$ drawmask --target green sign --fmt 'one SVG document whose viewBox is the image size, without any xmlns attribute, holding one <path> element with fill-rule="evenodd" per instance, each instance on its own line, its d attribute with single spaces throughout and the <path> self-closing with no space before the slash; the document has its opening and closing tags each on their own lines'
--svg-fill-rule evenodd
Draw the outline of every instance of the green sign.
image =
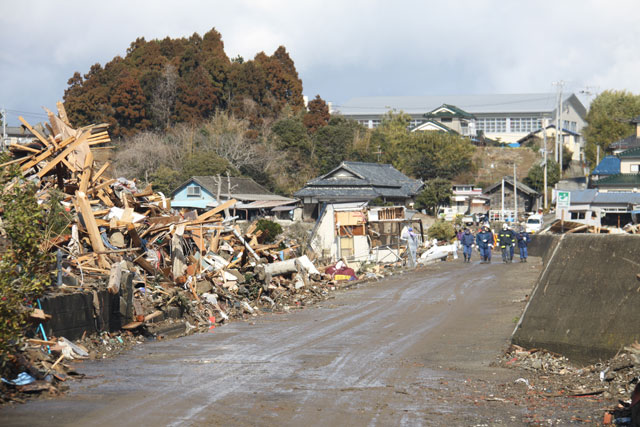
<svg viewBox="0 0 640 427">
<path fill-rule="evenodd" d="M 557 194 L 556 208 L 569 208 L 570 206 L 570 192 L 568 191 L 559 191 Z"/>
</svg>

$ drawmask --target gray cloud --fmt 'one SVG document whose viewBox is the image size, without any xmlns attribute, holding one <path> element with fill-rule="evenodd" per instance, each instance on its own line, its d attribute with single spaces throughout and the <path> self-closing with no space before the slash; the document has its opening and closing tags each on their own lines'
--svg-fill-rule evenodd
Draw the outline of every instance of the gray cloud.
<svg viewBox="0 0 640 427">
<path fill-rule="evenodd" d="M 187 37 L 196 31 L 201 34 L 214 27 L 222 34 L 227 55 L 251 58 L 259 51 L 272 52 L 280 45 L 286 46 L 296 64 L 304 85 L 304 92 L 311 97 L 317 94 L 338 104 L 354 96 L 552 91 L 552 81 L 564 79 L 568 90 L 577 92 L 587 86 L 640 92 L 640 81 L 636 77 L 640 64 L 640 30 L 635 21 L 639 7 L 636 1 L 526 1 L 464 0 L 454 2 L 306 0 L 181 1 L 116 1 L 98 3 L 75 0 L 60 2 L 26 1 L 5 3 L 0 21 L 0 34 L 5 43 L 0 54 L 0 105 L 10 109 L 10 122 L 15 122 L 16 111 L 41 113 L 40 105 L 51 107 L 62 97 L 68 79 L 75 71 L 86 72 L 92 63 L 105 63 L 116 55 L 124 55 L 129 44 L 137 38 Z"/>
</svg>

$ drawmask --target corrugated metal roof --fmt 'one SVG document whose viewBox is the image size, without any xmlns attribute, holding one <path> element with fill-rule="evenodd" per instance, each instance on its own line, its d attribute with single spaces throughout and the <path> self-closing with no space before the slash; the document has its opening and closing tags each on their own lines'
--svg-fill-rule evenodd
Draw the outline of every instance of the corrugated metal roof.
<svg viewBox="0 0 640 427">
<path fill-rule="evenodd" d="M 448 95 L 426 96 L 394 96 L 360 97 L 352 98 L 344 104 L 334 108 L 344 115 L 376 115 L 383 114 L 393 109 L 400 110 L 410 114 L 423 114 L 431 111 L 444 104 L 453 105 L 471 114 L 510 113 L 536 113 L 545 112 L 550 113 L 555 111 L 557 95 L 553 93 L 532 93 L 528 94 L 500 94 L 478 95 Z M 565 94 L 564 102 L 573 97 L 579 102 L 573 93 Z"/>
<path fill-rule="evenodd" d="M 586 189 L 588 190 L 571 191 L 570 200 L 570 204 L 575 205 L 589 204 L 596 205 L 627 204 L 640 204 L 640 193 L 630 192 L 600 192 L 595 189 Z"/>
</svg>

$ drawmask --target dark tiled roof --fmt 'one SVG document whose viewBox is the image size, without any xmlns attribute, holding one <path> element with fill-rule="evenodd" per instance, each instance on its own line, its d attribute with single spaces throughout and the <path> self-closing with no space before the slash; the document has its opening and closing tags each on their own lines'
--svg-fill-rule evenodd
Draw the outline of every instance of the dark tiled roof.
<svg viewBox="0 0 640 427">
<path fill-rule="evenodd" d="M 360 162 L 342 162 L 339 166 L 327 174 L 309 181 L 302 189 L 295 193 L 295 197 L 331 197 L 358 200 L 369 200 L 377 197 L 396 198 L 408 198 L 414 196 L 421 188 L 423 184 L 421 180 L 414 180 L 406 176 L 389 164 L 366 163 Z"/>
<path fill-rule="evenodd" d="M 612 175 L 620 173 L 620 159 L 616 156 L 605 156 L 602 160 L 596 167 L 592 172 L 592 175 Z"/>
<path fill-rule="evenodd" d="M 608 151 L 619 150 L 627 150 L 633 148 L 640 147 L 640 139 L 635 134 L 614 142 L 609 145 L 607 149 Z"/>
<path fill-rule="evenodd" d="M 612 175 L 598 180 L 594 182 L 594 187 L 612 187 L 623 186 L 640 187 L 640 174 L 623 174 L 619 173 L 621 174 Z"/>
<path fill-rule="evenodd" d="M 517 189 L 524 192 L 529 195 L 538 195 L 537 191 L 526 185 L 521 182 L 517 182 Z M 483 193 L 489 193 L 496 189 L 496 188 L 501 186 L 501 181 L 498 182 L 485 189 L 484 189 Z M 513 177 L 509 176 L 504 177 L 505 182 L 512 186 L 513 186 Z"/>
<path fill-rule="evenodd" d="M 636 147 L 627 150 L 618 154 L 618 157 L 623 158 L 636 158 L 640 157 L 640 147 Z"/>
</svg>

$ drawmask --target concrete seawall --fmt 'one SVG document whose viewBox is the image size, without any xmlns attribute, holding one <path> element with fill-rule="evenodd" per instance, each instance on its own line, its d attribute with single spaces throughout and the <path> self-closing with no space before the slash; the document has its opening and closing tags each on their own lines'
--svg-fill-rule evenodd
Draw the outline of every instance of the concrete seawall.
<svg viewBox="0 0 640 427">
<path fill-rule="evenodd" d="M 544 261 L 544 267 L 524 313 L 512 336 L 513 343 L 529 348 L 540 347 L 562 354 L 578 362 L 588 362 L 611 357 L 624 346 L 640 339 L 640 281 L 635 277 L 640 271 L 640 235 L 612 235 L 570 234 L 562 236 L 545 235 L 535 236 L 531 246 L 532 255 L 541 256 Z"/>
</svg>

